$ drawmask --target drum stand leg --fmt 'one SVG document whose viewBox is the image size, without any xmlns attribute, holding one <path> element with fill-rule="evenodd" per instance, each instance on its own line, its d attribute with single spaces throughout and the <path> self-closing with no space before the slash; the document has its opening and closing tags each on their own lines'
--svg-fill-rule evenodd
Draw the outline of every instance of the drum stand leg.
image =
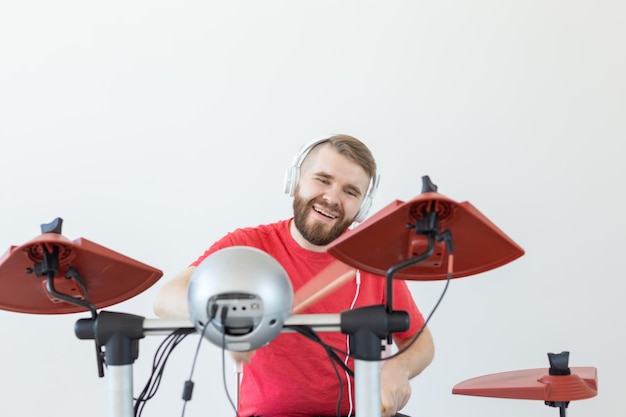
<svg viewBox="0 0 626 417">
<path fill-rule="evenodd" d="M 94 339 L 100 344 L 105 346 L 105 361 L 109 374 L 108 378 L 109 398 L 109 417 L 134 417 L 133 396 L 133 380 L 132 367 L 134 362 L 138 357 L 139 339 L 144 338 L 144 317 L 121 313 L 103 311 L 94 319 L 79 319 L 75 325 L 75 333 L 79 339 Z"/>
<path fill-rule="evenodd" d="M 388 312 L 385 305 L 374 305 L 351 310 L 341 313 L 341 331 L 350 337 L 350 350 L 355 360 L 355 386 L 356 408 L 359 417 L 381 417 L 382 411 L 380 388 L 380 374 L 381 342 L 391 334 L 408 330 L 410 323 L 408 313 L 404 311 L 394 311 Z"/>
</svg>

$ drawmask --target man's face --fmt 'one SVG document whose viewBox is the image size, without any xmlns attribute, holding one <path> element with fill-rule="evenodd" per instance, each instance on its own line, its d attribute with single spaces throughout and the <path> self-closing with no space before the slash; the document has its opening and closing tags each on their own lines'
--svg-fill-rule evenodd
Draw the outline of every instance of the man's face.
<svg viewBox="0 0 626 417">
<path fill-rule="evenodd" d="M 293 203 L 294 215 L 294 224 L 304 239 L 311 244 L 318 246 L 326 246 L 340 236 L 352 223 L 360 207 L 369 183 L 369 176 L 361 166 L 338 153 L 329 146 L 322 145 L 315 152 L 307 157 L 302 167 L 299 181 L 295 191 Z"/>
</svg>

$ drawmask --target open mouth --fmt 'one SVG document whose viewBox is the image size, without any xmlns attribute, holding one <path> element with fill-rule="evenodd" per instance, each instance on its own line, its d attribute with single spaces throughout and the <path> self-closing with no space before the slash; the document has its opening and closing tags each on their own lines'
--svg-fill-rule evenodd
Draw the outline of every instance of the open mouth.
<svg viewBox="0 0 626 417">
<path fill-rule="evenodd" d="M 338 216 L 326 211 L 322 208 L 314 206 L 313 208 L 316 212 L 321 214 L 326 217 L 330 219 L 336 219 Z"/>
</svg>

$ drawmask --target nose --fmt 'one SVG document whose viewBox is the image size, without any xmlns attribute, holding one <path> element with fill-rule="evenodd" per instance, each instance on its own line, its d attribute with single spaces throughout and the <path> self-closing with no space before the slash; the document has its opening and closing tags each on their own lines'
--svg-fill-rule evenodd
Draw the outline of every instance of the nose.
<svg viewBox="0 0 626 417">
<path fill-rule="evenodd" d="M 322 197 L 325 202 L 331 205 L 335 204 L 339 204 L 341 200 L 341 191 L 340 187 L 333 185 L 331 185 L 324 190 L 324 193 Z"/>
</svg>

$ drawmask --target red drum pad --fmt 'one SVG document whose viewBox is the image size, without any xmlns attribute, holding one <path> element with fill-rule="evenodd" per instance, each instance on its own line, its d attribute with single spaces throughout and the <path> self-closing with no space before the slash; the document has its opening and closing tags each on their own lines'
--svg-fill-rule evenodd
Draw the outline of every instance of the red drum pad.
<svg viewBox="0 0 626 417">
<path fill-rule="evenodd" d="M 22 246 L 11 246 L 0 258 L 0 309 L 16 312 L 38 314 L 62 314 L 86 311 L 86 308 L 53 297 L 47 290 L 47 276 L 39 277 L 33 272 L 33 268 L 44 262 L 44 252 L 58 252 L 58 262 L 55 266 L 56 273 L 53 279 L 53 285 L 57 292 L 81 300 L 89 298 L 95 309 L 103 308 L 129 299 L 149 288 L 162 276 L 162 271 L 144 264 L 83 238 L 70 241 L 58 232 L 43 233 Z M 83 289 L 76 281 L 65 277 L 69 270 L 75 270 L 81 277 L 88 295 Z"/>
</svg>

